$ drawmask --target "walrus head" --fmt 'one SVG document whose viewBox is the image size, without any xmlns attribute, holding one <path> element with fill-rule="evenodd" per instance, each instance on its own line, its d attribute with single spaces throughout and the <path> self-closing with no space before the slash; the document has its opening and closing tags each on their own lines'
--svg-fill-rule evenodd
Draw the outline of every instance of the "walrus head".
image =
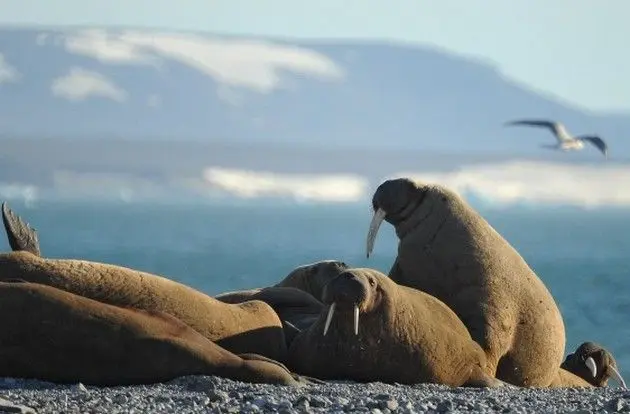
<svg viewBox="0 0 630 414">
<path fill-rule="evenodd" d="M 618 371 L 616 361 L 610 352 L 598 344 L 591 342 L 584 342 L 578 347 L 574 353 L 569 354 L 561 365 L 561 368 L 574 373 L 593 385 L 599 387 L 606 386 L 609 378 L 611 378 L 617 382 L 624 388 L 626 388 L 625 382 Z"/>
<path fill-rule="evenodd" d="M 329 282 L 325 287 L 323 293 L 323 303 L 330 305 L 324 327 L 323 335 L 326 335 L 333 317 L 336 311 L 343 313 L 352 311 L 353 317 L 353 326 L 354 334 L 358 336 L 359 322 L 359 316 L 360 312 L 367 312 L 371 310 L 377 302 L 377 282 L 374 275 L 366 269 L 352 269 L 344 272 Z"/>
<path fill-rule="evenodd" d="M 376 190 L 372 199 L 372 206 L 374 213 L 369 229 L 367 240 L 366 252 L 367 258 L 371 254 L 378 231 L 383 220 L 395 225 L 403 221 L 413 214 L 414 210 L 422 203 L 432 187 L 412 180 L 407 178 L 398 178 L 384 181 Z"/>
<path fill-rule="evenodd" d="M 347 264 L 338 260 L 322 260 L 320 261 L 300 266 L 291 271 L 288 276 L 276 285 L 279 287 L 286 286 L 299 288 L 309 293 L 318 300 L 322 301 L 322 293 L 325 285 L 331 280 L 350 267 Z"/>
</svg>

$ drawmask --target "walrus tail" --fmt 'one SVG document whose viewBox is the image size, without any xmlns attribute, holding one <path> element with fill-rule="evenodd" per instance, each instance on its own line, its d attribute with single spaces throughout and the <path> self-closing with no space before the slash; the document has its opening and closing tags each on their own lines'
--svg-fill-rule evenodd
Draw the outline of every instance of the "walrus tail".
<svg viewBox="0 0 630 414">
<path fill-rule="evenodd" d="M 9 245 L 13 251 L 27 251 L 37 256 L 41 256 L 39 242 L 37 233 L 35 229 L 25 222 L 9 208 L 7 202 L 2 202 L 2 219 L 7 234 Z"/>
</svg>

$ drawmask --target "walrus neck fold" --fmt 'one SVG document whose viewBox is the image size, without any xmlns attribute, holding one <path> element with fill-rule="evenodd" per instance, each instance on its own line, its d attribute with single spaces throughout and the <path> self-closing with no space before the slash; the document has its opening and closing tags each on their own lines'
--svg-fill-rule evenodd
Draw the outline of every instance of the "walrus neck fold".
<svg viewBox="0 0 630 414">
<path fill-rule="evenodd" d="M 432 226 L 438 222 L 435 220 L 426 220 L 431 216 L 437 213 L 435 204 L 437 201 L 432 199 L 432 197 L 424 197 L 407 207 L 397 215 L 398 219 L 390 221 L 394 225 L 397 237 L 401 240 L 408 234 L 421 226 Z M 433 235 L 438 228 L 435 225 L 436 229 L 428 228 L 423 228 L 423 232 L 426 231 L 427 235 Z"/>
<path fill-rule="evenodd" d="M 422 205 L 427 195 L 426 192 L 422 192 L 418 197 L 415 197 L 402 208 L 396 211 L 387 211 L 386 221 L 395 226 L 408 220 L 413 216 L 415 211 Z"/>
</svg>

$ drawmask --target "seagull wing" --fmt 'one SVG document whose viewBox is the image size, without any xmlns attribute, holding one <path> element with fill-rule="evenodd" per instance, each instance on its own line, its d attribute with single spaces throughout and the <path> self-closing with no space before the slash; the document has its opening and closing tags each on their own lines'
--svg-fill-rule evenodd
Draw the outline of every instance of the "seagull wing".
<svg viewBox="0 0 630 414">
<path fill-rule="evenodd" d="M 565 141 L 572 140 L 566 129 L 561 123 L 547 120 L 516 120 L 505 123 L 505 125 L 510 126 L 527 126 L 544 127 L 549 129 L 559 141 Z"/>
<path fill-rule="evenodd" d="M 596 147 L 602 152 L 604 156 L 608 157 L 608 147 L 604 140 L 602 139 L 598 136 L 580 136 L 575 138 L 582 141 L 587 141 L 589 142 Z"/>
</svg>

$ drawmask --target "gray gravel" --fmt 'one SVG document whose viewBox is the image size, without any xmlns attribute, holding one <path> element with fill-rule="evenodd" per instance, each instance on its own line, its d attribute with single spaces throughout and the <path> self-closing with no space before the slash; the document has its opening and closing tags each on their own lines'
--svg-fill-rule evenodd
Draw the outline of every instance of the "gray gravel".
<svg viewBox="0 0 630 414">
<path fill-rule="evenodd" d="M 0 379 L 0 412 L 75 413 L 238 413 L 267 412 L 290 413 L 325 412 L 413 413 L 500 412 L 505 413 L 630 412 L 630 391 L 617 388 L 602 388 L 590 390 L 564 389 L 494 389 L 453 388 L 429 384 L 407 386 L 378 383 L 362 384 L 341 382 L 297 388 L 280 386 L 247 384 L 215 377 L 191 376 L 156 385 L 105 388 L 80 385 L 58 385 L 36 381 Z M 3 402 L 9 411 L 2 411 Z M 3 399 L 15 405 L 11 407 Z M 35 411 L 28 411 L 27 406 Z"/>
</svg>

